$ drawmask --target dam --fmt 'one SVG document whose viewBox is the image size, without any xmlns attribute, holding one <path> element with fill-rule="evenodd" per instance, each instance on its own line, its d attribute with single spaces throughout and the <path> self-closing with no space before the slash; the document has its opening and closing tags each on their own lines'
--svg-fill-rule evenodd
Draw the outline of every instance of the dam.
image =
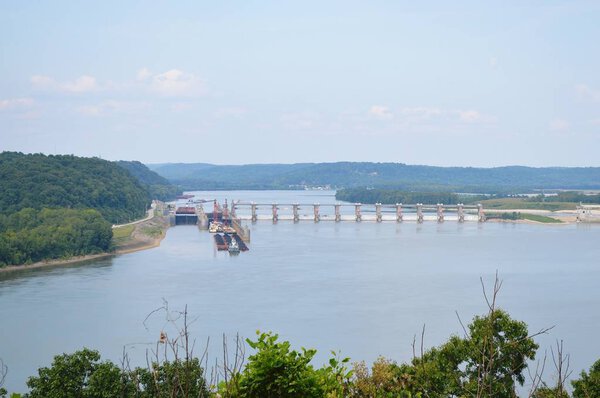
<svg viewBox="0 0 600 398">
<path fill-rule="evenodd" d="M 428 221 L 439 222 L 484 222 L 486 218 L 482 204 L 472 205 L 458 204 L 454 205 L 434 204 L 399 204 L 389 205 L 378 203 L 374 205 L 364 205 L 360 203 L 348 204 L 337 203 L 331 204 L 307 203 L 276 203 L 231 201 L 230 207 L 226 199 L 223 205 L 213 200 L 213 212 L 206 212 L 201 202 L 194 207 L 179 207 L 175 213 L 175 220 L 172 225 L 187 224 L 198 224 L 200 228 L 207 229 L 212 222 L 225 222 L 237 229 L 241 228 L 241 221 L 257 222 L 262 221 L 269 221 L 275 223 L 283 221 L 299 222 L 303 221 L 318 222 L 411 222 L 422 223 Z"/>
</svg>

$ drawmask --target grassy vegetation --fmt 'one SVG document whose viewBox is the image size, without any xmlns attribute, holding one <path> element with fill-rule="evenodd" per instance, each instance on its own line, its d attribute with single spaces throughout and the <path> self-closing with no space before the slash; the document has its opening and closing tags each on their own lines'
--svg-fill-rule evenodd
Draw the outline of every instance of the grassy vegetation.
<svg viewBox="0 0 600 398">
<path fill-rule="evenodd" d="M 526 198 L 499 198 L 480 201 L 486 209 L 531 209 L 555 211 L 562 210 L 576 210 L 578 203 L 572 202 L 539 202 L 527 201 Z"/>
<path fill-rule="evenodd" d="M 113 230 L 113 237 L 112 241 L 113 247 L 119 248 L 119 247 L 124 245 L 131 241 L 133 231 L 135 230 L 136 225 L 126 225 L 121 227 L 115 228 Z"/>
<path fill-rule="evenodd" d="M 564 222 L 558 219 L 541 215 L 531 214 L 525 213 L 521 213 L 521 218 L 524 219 L 542 223 L 561 223 Z"/>
<path fill-rule="evenodd" d="M 126 225 L 121 227 L 115 228 L 113 230 L 113 239 L 118 239 L 129 238 L 134 230 L 135 229 L 135 225 Z"/>
<path fill-rule="evenodd" d="M 496 212 L 488 212 L 486 215 L 488 219 L 511 220 L 513 221 L 518 220 L 528 220 L 543 223 L 561 223 L 564 222 L 556 218 L 540 215 L 527 213 L 515 212 L 502 212 L 504 213 Z"/>
<path fill-rule="evenodd" d="M 149 236 L 153 238 L 157 238 L 161 236 L 163 233 L 163 229 L 161 226 L 155 225 L 146 225 L 142 227 L 141 228 L 141 232 L 145 235 Z"/>
</svg>

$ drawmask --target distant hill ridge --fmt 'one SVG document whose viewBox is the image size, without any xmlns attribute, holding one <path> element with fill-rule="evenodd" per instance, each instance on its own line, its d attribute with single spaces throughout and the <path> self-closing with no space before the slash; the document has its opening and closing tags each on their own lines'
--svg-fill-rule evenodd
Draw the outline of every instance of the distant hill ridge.
<svg viewBox="0 0 600 398">
<path fill-rule="evenodd" d="M 236 165 L 215 165 L 204 163 L 173 163 L 148 165 L 149 168 L 186 190 L 205 189 L 291 189 L 303 186 L 322 186 L 329 185 L 335 188 L 368 187 L 431 191 L 451 191 L 491 193 L 543 189 L 600 189 L 600 167 L 544 167 L 508 166 L 489 168 L 463 167 L 445 167 L 418 165 L 409 165 L 400 163 L 342 162 L 332 163 L 262 164 Z"/>
<path fill-rule="evenodd" d="M 139 181 L 148 191 L 151 199 L 156 199 L 165 201 L 174 199 L 179 192 L 178 188 L 170 183 L 167 179 L 161 176 L 147 167 L 142 163 L 138 161 L 125 161 L 121 160 L 116 162 L 117 165 L 125 169 Z"/>
</svg>

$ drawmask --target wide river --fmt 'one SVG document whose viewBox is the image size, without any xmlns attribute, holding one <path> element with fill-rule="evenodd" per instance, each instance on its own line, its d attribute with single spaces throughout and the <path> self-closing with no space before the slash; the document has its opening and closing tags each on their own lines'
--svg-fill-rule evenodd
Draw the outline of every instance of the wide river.
<svg viewBox="0 0 600 398">
<path fill-rule="evenodd" d="M 146 316 L 167 301 L 172 309 L 187 307 L 195 321 L 190 328 L 199 348 L 210 335 L 212 343 L 210 355 L 219 355 L 217 342 L 222 335 L 252 337 L 257 329 L 276 332 L 296 346 L 318 348 L 317 363 L 323 362 L 331 349 L 357 360 L 372 361 L 381 355 L 400 361 L 411 359 L 413 338 L 426 324 L 425 347 L 442 343 L 453 333 L 462 333 L 455 311 L 466 322 L 487 310 L 481 291 L 480 276 L 491 287 L 497 270 L 504 283 L 498 301 L 514 318 L 528 322 L 531 331 L 556 326 L 547 334 L 538 338 L 540 357 L 558 339 L 563 339 L 575 375 L 600 357 L 600 225 L 537 225 L 493 223 L 388 223 L 278 222 L 260 221 L 251 225 L 250 251 L 236 256 L 216 251 L 210 234 L 193 226 L 172 227 L 159 248 L 74 265 L 0 274 L 0 357 L 9 368 L 6 385 L 10 391 L 25 391 L 26 378 L 50 363 L 53 355 L 88 347 L 100 350 L 104 358 L 119 361 L 125 348 L 135 363 L 143 364 L 146 349 L 154 344 L 167 322 L 157 313 L 144 325 Z M 334 192 L 324 191 L 197 192 L 197 197 L 285 203 L 334 203 Z M 546 374 L 551 381 L 552 368 L 550 359 Z"/>
</svg>

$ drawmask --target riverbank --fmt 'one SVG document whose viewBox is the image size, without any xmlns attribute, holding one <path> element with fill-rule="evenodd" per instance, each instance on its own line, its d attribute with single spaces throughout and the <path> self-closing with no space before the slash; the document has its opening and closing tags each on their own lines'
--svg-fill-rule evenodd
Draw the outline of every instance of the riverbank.
<svg viewBox="0 0 600 398">
<path fill-rule="evenodd" d="M 118 227 L 113 229 L 113 233 L 117 238 L 113 237 L 114 251 L 73 257 L 66 259 L 62 259 L 46 260 L 34 263 L 14 266 L 6 266 L 0 268 L 0 273 L 14 272 L 49 267 L 69 265 L 87 261 L 119 255 L 126 254 L 158 247 L 166 235 L 169 226 L 169 222 L 167 217 L 155 213 L 152 218 L 146 218 L 133 223 Z M 119 234 L 120 228 L 127 229 L 127 234 Z"/>
</svg>

